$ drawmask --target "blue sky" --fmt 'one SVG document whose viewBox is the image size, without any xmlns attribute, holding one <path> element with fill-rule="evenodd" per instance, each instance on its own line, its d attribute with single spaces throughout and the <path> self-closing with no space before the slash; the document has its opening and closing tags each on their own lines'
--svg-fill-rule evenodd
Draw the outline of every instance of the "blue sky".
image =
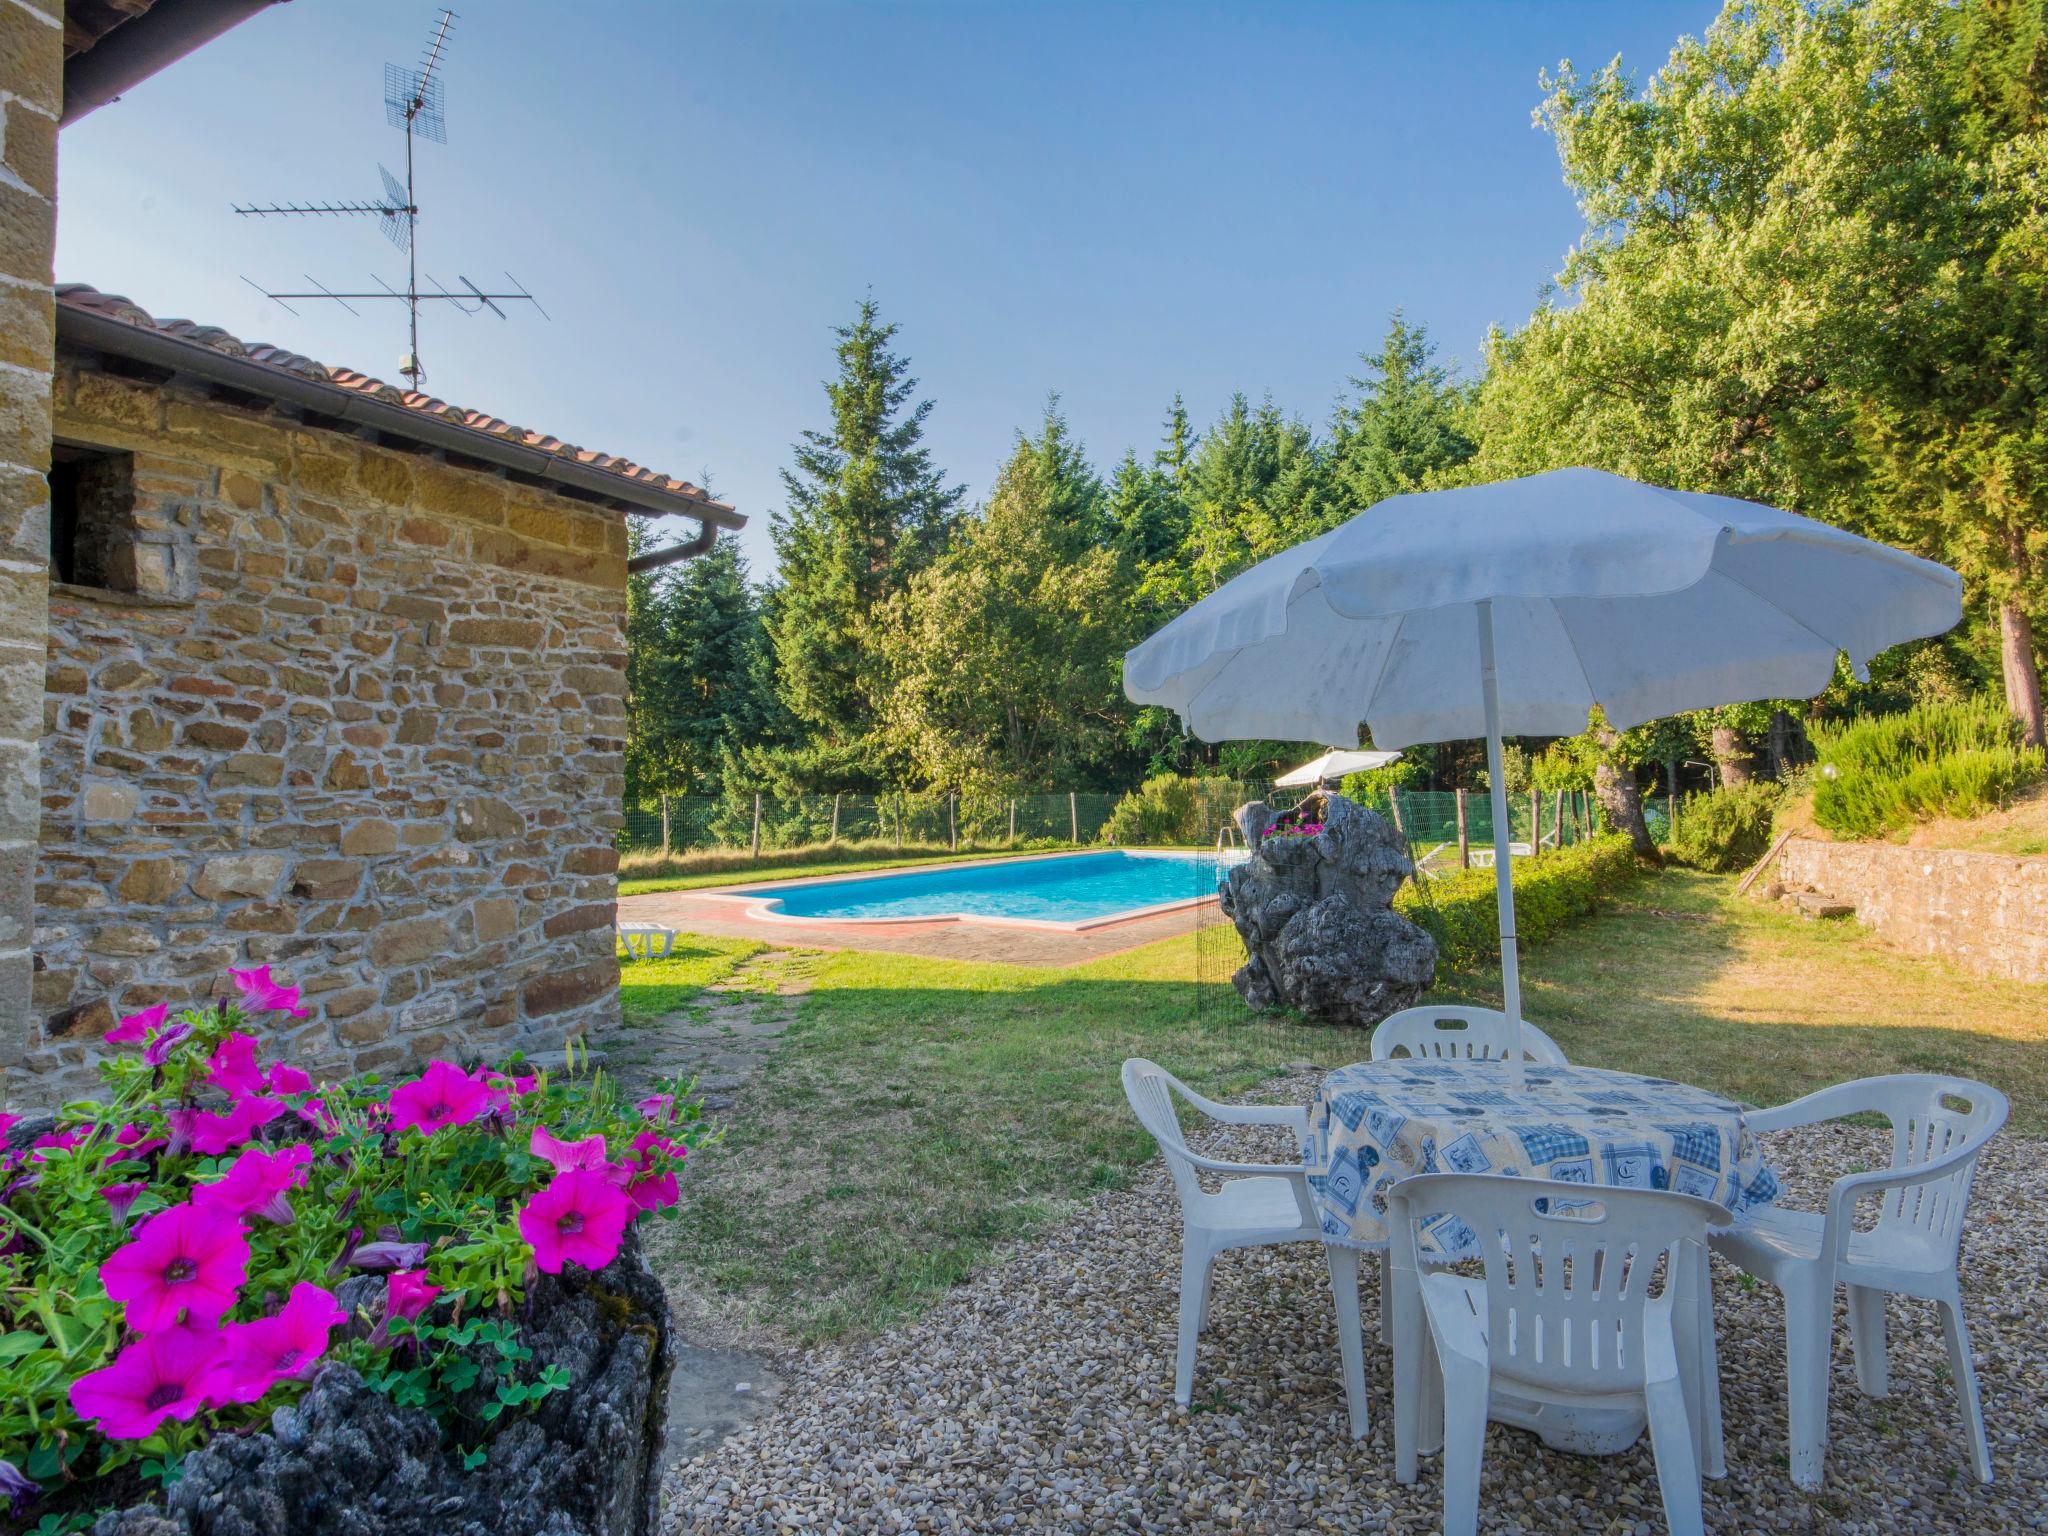
<svg viewBox="0 0 2048 1536">
<path fill-rule="evenodd" d="M 508 269 L 539 295 L 553 319 L 426 314 L 421 345 L 432 393 L 712 485 L 753 519 L 742 541 L 762 576 L 773 564 L 766 528 L 791 440 L 822 420 L 832 330 L 871 289 L 936 404 L 929 435 L 938 463 L 978 494 L 1051 389 L 1105 469 L 1132 443 L 1149 452 L 1174 391 L 1206 422 L 1241 388 L 1319 422 L 1396 305 L 1430 327 L 1447 357 L 1470 363 L 1488 324 L 1524 318 L 1579 228 L 1548 137 L 1530 126 L 1538 71 L 1568 57 L 1587 69 L 1617 55 L 1643 76 L 1714 15 L 1713 3 L 1236 4 L 895 3 L 469 0 L 446 58 L 447 145 L 420 149 L 423 272 L 492 284 Z M 57 276 L 128 294 L 158 315 L 192 317 L 394 380 L 403 343 L 402 308 L 270 305 L 244 283 L 370 287 L 371 272 L 401 283 L 403 261 L 368 222 L 241 220 L 230 201 L 375 196 L 378 163 L 402 167 L 403 139 L 382 118 L 382 65 L 413 61 L 435 12 L 417 0 L 297 0 L 258 17 L 64 133 Z"/>
</svg>

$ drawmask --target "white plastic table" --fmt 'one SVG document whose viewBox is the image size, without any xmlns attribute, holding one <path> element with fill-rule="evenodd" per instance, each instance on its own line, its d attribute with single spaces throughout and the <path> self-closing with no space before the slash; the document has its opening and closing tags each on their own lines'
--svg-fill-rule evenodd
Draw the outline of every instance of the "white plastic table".
<svg viewBox="0 0 2048 1536">
<path fill-rule="evenodd" d="M 1587 1067 L 1526 1065 L 1524 1086 L 1515 1088 L 1507 1062 L 1396 1059 L 1342 1067 L 1326 1076 L 1309 1108 L 1304 1158 L 1310 1190 L 1326 1240 L 1358 1248 L 1385 1248 L 1385 1188 L 1408 1176 L 1428 1172 L 1495 1173 L 1550 1180 L 1564 1185 L 1670 1189 L 1717 1201 L 1736 1216 L 1776 1200 L 1780 1181 L 1764 1163 L 1740 1104 L 1675 1081 Z M 1491 1417 L 1535 1429 L 1549 1444 L 1587 1454 L 1612 1454 L 1634 1442 L 1644 1426 L 1641 1413 L 1557 1410 L 1496 1394 Z M 1419 1222 L 1418 1258 L 1446 1264 L 1476 1254 L 1473 1234 L 1455 1216 L 1439 1212 Z M 1397 1350 L 1407 1329 L 1398 1322 L 1392 1331 Z"/>
</svg>

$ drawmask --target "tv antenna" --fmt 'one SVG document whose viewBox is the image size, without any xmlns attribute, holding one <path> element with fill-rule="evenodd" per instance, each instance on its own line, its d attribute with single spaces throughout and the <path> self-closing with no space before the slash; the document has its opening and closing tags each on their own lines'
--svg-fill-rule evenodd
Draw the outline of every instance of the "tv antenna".
<svg viewBox="0 0 2048 1536">
<path fill-rule="evenodd" d="M 328 300 L 358 314 L 352 301 L 401 301 L 408 309 L 409 347 L 398 370 L 417 391 L 427 377 L 419 353 L 419 318 L 421 303 L 447 302 L 466 315 L 489 311 L 506 320 L 502 302 L 527 302 L 547 318 L 537 299 L 507 272 L 508 291 L 490 291 L 458 273 L 459 290 L 451 290 L 429 275 L 425 289 L 421 286 L 417 237 L 418 206 L 415 187 L 415 141 L 446 144 L 442 64 L 456 12 L 441 9 L 416 67 L 384 66 L 384 100 L 387 122 L 405 134 L 405 171 L 403 184 L 381 164 L 382 198 L 368 201 L 289 202 L 269 205 L 232 205 L 237 214 L 254 217 L 375 216 L 383 233 L 408 259 L 407 285 L 400 291 L 373 274 L 377 291 L 335 291 L 308 274 L 309 291 L 274 291 L 252 282 L 251 286 L 295 315 L 292 300 Z"/>
</svg>

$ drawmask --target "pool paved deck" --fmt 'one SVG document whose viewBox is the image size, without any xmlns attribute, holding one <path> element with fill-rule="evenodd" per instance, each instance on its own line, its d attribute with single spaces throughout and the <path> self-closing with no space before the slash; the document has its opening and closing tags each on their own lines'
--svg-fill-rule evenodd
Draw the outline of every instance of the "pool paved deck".
<svg viewBox="0 0 2048 1536">
<path fill-rule="evenodd" d="M 746 908 L 766 893 L 760 886 L 742 885 L 621 897 L 618 904 L 619 922 L 650 922 L 688 933 L 750 939 L 776 946 L 912 954 L 935 958 L 1056 968 L 1072 966 L 1192 931 L 1196 926 L 1223 921 L 1215 902 L 1077 932 L 994 926 L 967 921 L 939 920 L 876 924 L 749 918 Z"/>
</svg>

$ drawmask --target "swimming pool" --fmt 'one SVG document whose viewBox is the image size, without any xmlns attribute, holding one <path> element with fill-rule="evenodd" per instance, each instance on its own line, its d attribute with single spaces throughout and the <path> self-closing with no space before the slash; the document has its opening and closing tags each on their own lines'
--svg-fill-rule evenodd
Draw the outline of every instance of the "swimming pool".
<svg viewBox="0 0 2048 1536">
<path fill-rule="evenodd" d="M 1215 901 L 1220 863 L 1214 854 L 1117 850 L 1011 859 L 758 887 L 748 916 L 771 920 L 849 922 L 962 921 L 1077 930 Z"/>
</svg>

